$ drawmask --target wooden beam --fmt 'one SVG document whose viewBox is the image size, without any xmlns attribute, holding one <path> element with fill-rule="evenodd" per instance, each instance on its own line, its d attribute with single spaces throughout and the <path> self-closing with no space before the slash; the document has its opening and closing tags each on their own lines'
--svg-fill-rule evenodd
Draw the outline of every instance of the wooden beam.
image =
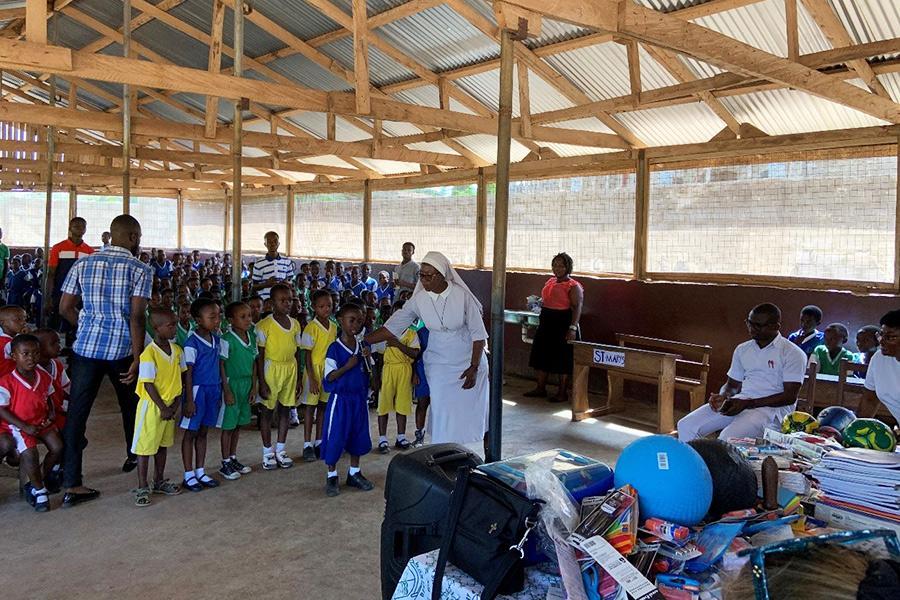
<svg viewBox="0 0 900 600">
<path fill-rule="evenodd" d="M 80 51 L 86 53 L 96 53 L 112 44 L 114 40 L 103 37 L 82 47 Z M 155 19 L 146 13 L 142 13 L 132 19 L 130 25 L 132 31 L 133 31 Z M 158 9 L 166 12 L 184 3 L 186 0 L 163 0 L 156 5 Z M 113 32 L 121 34 L 125 27 L 121 27 Z M 71 16 L 71 12 L 67 12 L 67 10 L 55 9 L 59 10 L 68 16 Z"/>
<path fill-rule="evenodd" d="M 531 120 L 529 77 L 528 68 L 521 60 L 517 65 L 518 92 L 519 98 L 520 127 L 523 137 L 530 138 L 533 134 Z"/>
<path fill-rule="evenodd" d="M 641 41 L 672 49 L 729 70 L 738 75 L 753 76 L 791 87 L 855 109 L 880 119 L 895 123 L 900 121 L 900 106 L 891 100 L 874 95 L 842 82 L 837 82 L 818 72 L 802 65 L 771 54 L 706 28 L 627 2 L 619 4 L 613 0 L 593 0 L 589 3 L 584 0 L 506 0 L 511 4 L 562 20 L 597 29 L 614 32 Z"/>
<path fill-rule="evenodd" d="M 47 25 L 48 11 L 47 0 L 26 0 L 25 7 L 25 29 L 27 41 L 38 44 L 47 44 Z"/>
<path fill-rule="evenodd" d="M 371 110 L 371 100 L 369 90 L 370 80 L 368 62 L 368 31 L 366 7 L 366 0 L 352 0 L 353 17 L 352 22 L 353 30 L 354 64 L 356 112 L 360 114 L 369 114 Z"/>
<path fill-rule="evenodd" d="M 351 156 L 456 167 L 469 167 L 468 160 L 458 155 L 421 151 L 387 146 L 376 149 L 371 142 L 337 142 L 314 139 L 302 139 L 295 136 L 273 135 L 268 133 L 244 132 L 244 142 L 246 146 L 264 149 L 275 148 L 317 155 Z M 121 120 L 114 115 L 28 105 L 20 103 L 0 102 L 0 120 L 8 120 L 66 127 L 73 127 L 117 133 L 121 133 Z M 207 141 L 203 127 L 135 116 L 133 120 L 133 130 L 135 134 L 169 138 Z M 230 128 L 219 127 L 215 140 L 227 144 L 231 134 Z"/>
<path fill-rule="evenodd" d="M 27 41 L 3 40 L 0 44 L 0 62 L 9 65 L 14 64 L 16 68 L 20 68 L 24 70 L 47 69 L 64 74 L 72 70 L 73 61 L 72 50 L 57 46 L 50 46 L 43 43 L 35 43 Z"/>
<path fill-rule="evenodd" d="M 25 7 L 15 7 L 13 8 L 0 8 L 0 21 L 9 21 L 17 19 L 22 19 L 26 17 L 26 11 Z"/>
<path fill-rule="evenodd" d="M 211 33 L 211 42 L 209 46 L 208 65 L 207 71 L 212 74 L 219 74 L 221 67 L 222 48 L 223 40 L 224 20 L 226 9 L 224 0 L 214 0 L 212 8 Z M 211 138 L 215 137 L 218 114 L 218 97 L 207 93 L 205 105 L 205 129 L 207 137 Z"/>
<path fill-rule="evenodd" d="M 636 173 L 635 200 L 635 232 L 634 239 L 633 272 L 635 279 L 642 280 L 646 279 L 648 254 L 649 222 L 649 211 L 650 205 L 649 198 L 650 180 L 649 182 L 650 168 L 645 150 L 640 150 L 636 159 L 635 169 Z"/>
<path fill-rule="evenodd" d="M 629 74 L 629 78 L 631 95 L 636 103 L 640 102 L 641 87 L 640 58 L 638 43 L 632 40 L 628 40 L 625 44 L 626 48 Z"/>
<path fill-rule="evenodd" d="M 786 20 L 787 55 L 789 60 L 797 62 L 800 56 L 799 47 L 798 15 L 797 0 L 784 0 Z"/>
<path fill-rule="evenodd" d="M 332 112 L 328 112 L 326 115 L 326 139 L 332 141 L 336 141 L 336 115 Z"/>
<path fill-rule="evenodd" d="M 811 16 L 834 47 L 849 46 L 854 43 L 840 19 L 827 0 L 801 0 Z M 865 60 L 854 60 L 848 62 L 848 67 L 855 71 L 866 84 L 872 92 L 890 100 L 890 95 L 881 83 L 869 65 Z"/>
</svg>

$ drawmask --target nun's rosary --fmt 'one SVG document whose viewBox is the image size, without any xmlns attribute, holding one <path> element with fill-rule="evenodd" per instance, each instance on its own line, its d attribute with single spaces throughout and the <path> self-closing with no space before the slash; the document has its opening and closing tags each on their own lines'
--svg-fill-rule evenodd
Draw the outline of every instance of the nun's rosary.
<svg viewBox="0 0 900 600">
<path fill-rule="evenodd" d="M 445 298 L 444 301 L 443 308 L 440 314 L 438 313 L 435 301 L 429 292 L 429 298 L 433 306 L 434 312 L 438 318 L 441 326 L 439 331 L 445 332 L 449 330 L 444 324 L 444 317 L 448 303 L 449 297 Z"/>
</svg>

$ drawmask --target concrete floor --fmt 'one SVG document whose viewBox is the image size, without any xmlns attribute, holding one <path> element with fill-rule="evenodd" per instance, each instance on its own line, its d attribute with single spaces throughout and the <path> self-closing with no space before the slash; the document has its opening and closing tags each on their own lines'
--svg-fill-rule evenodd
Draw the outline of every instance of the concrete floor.
<svg viewBox="0 0 900 600">
<path fill-rule="evenodd" d="M 235 598 L 248 595 L 265 595 L 267 600 L 283 598 L 374 599 L 380 596 L 379 535 L 383 511 L 383 485 L 390 456 L 372 454 L 362 460 L 363 471 L 377 486 L 368 494 L 345 488 L 337 499 L 324 496 L 324 465 L 298 463 L 290 470 L 263 472 L 259 466 L 261 443 L 256 430 L 244 430 L 239 456 L 254 472 L 217 489 L 171 497 L 153 496 L 152 507 L 135 508 L 130 491 L 137 477 L 119 471 L 124 455 L 120 416 L 110 388 L 106 387 L 95 405 L 87 431 L 90 443 L 85 455 L 85 483 L 104 492 L 99 500 L 70 509 L 60 509 L 61 495 L 52 496 L 50 513 L 37 514 L 18 496 L 16 473 L 5 465 L 0 466 L 0 519 L 5 558 L 0 566 L 0 588 L 3 598 Z M 520 397 L 533 383 L 511 378 L 505 389 L 503 456 L 510 456 L 560 446 L 613 464 L 622 448 L 645 432 L 613 417 L 571 424 L 565 406 Z M 180 452 L 172 452 L 166 472 L 171 479 L 181 481 Z M 293 429 L 288 436 L 288 452 L 295 457 L 302 446 L 302 431 Z M 208 465 L 219 465 L 218 436 L 211 432 Z M 347 466 L 344 460 L 340 467 L 343 480 Z M 388 430 L 393 441 L 393 422 Z"/>
</svg>

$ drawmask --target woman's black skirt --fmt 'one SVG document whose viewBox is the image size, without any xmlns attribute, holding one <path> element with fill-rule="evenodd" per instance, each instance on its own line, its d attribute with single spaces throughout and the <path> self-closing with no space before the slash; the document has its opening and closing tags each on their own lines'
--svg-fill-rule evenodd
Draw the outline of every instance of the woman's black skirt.
<svg viewBox="0 0 900 600">
<path fill-rule="evenodd" d="M 567 343 L 566 336 L 571 325 L 572 309 L 562 310 L 543 308 L 540 314 L 539 324 L 533 340 L 529 363 L 531 368 L 555 374 L 571 374 L 573 369 L 573 347 Z"/>
</svg>

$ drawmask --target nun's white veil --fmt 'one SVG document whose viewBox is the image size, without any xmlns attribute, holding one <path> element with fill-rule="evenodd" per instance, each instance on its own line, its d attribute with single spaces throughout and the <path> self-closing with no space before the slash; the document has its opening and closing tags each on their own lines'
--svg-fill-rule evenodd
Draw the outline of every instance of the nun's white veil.
<svg viewBox="0 0 900 600">
<path fill-rule="evenodd" d="M 439 252 L 431 251 L 426 254 L 422 260 L 422 264 L 429 264 L 442 274 L 445 279 L 452 284 L 460 287 L 469 295 L 474 299 L 480 314 L 483 310 L 482 306 L 477 298 L 471 291 L 458 273 L 452 266 L 446 256 Z M 426 293 L 420 279 L 415 286 L 414 295 L 420 293 Z"/>
</svg>

